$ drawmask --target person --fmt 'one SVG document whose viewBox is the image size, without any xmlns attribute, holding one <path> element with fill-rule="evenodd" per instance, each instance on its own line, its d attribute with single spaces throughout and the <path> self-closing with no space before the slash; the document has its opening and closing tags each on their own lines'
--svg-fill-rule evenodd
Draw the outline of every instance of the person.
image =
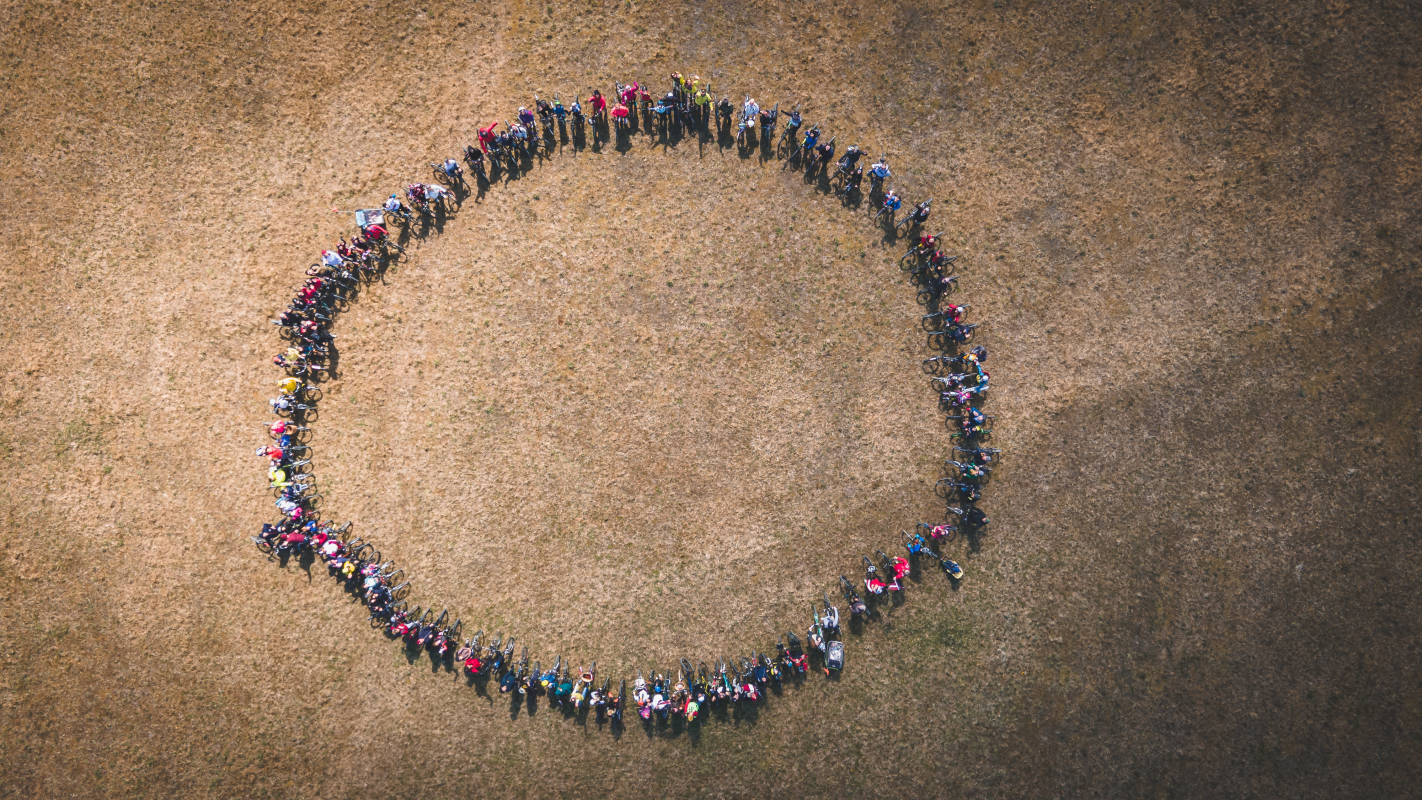
<svg viewBox="0 0 1422 800">
<path fill-rule="evenodd" d="M 302 383 L 297 379 L 293 377 L 287 377 L 277 381 L 277 388 L 285 394 L 294 395 L 302 388 Z"/>
<path fill-rule="evenodd" d="M 323 250 L 321 255 L 323 264 L 329 267 L 340 267 L 344 261 L 339 254 L 331 250 Z"/>
<path fill-rule="evenodd" d="M 887 156 L 881 156 L 881 159 L 870 166 L 870 174 L 873 181 L 876 186 L 892 174 L 887 163 Z"/>
<path fill-rule="evenodd" d="M 402 211 L 403 205 L 396 194 L 392 193 L 387 200 L 383 207 L 386 212 L 393 214 L 397 214 Z"/>
<path fill-rule="evenodd" d="M 712 97 L 705 88 L 701 88 L 693 95 L 693 102 L 698 114 L 701 118 L 703 124 L 712 104 Z"/>
<path fill-rule="evenodd" d="M 495 130 L 499 123 L 496 121 L 484 128 L 479 128 L 477 135 L 481 148 L 487 153 L 491 147 L 495 146 L 496 141 Z"/>
<path fill-rule="evenodd" d="M 793 140 L 797 134 L 798 130 L 802 124 L 802 116 L 797 108 L 791 113 L 790 118 L 786 125 L 786 134 Z"/>
<path fill-rule="evenodd" d="M 763 131 L 768 131 L 775 125 L 778 117 L 778 109 L 774 108 L 769 110 L 763 109 L 760 112 L 760 124 Z"/>
<path fill-rule="evenodd" d="M 801 146 L 803 152 L 807 155 L 812 152 L 818 141 L 820 134 L 818 127 L 813 127 L 806 132 Z"/>
<path fill-rule="evenodd" d="M 753 98 L 747 96 L 743 106 L 743 113 L 742 118 L 749 124 L 754 124 L 760 112 L 760 107 Z"/>
<path fill-rule="evenodd" d="M 963 576 L 963 571 L 960 565 L 951 559 L 945 557 L 940 559 L 940 567 L 952 580 L 960 580 Z"/>
<path fill-rule="evenodd" d="M 471 146 L 465 148 L 465 157 L 473 170 L 477 173 L 483 173 L 483 151 L 477 148 Z"/>
<path fill-rule="evenodd" d="M 821 618 L 821 623 L 823 628 L 828 631 L 833 631 L 838 630 L 840 624 L 839 619 L 839 613 L 837 607 L 833 606 L 827 604 Z"/>
<path fill-rule="evenodd" d="M 730 123 L 732 112 L 732 105 L 728 97 L 724 97 L 716 105 L 716 120 L 719 128 L 721 118 L 724 117 L 727 123 Z"/>
<path fill-rule="evenodd" d="M 609 719 L 614 722 L 620 723 L 622 719 L 622 703 L 623 699 L 620 691 L 619 694 L 610 696 L 607 701 L 608 713 Z"/>
<path fill-rule="evenodd" d="M 619 97 L 622 105 L 627 106 L 631 106 L 635 104 L 639 86 L 635 80 L 632 84 L 621 87 Z"/>
<path fill-rule="evenodd" d="M 913 224 L 921 224 L 929 218 L 931 200 L 926 200 L 915 207 L 911 214 L 910 218 Z"/>
<path fill-rule="evenodd" d="M 943 303 L 940 307 L 940 313 L 946 322 L 950 324 L 955 324 L 961 321 L 965 306 L 948 303 Z M 941 259 L 942 254 L 941 251 L 937 251 L 933 254 Z"/>
<path fill-rule="evenodd" d="M 987 526 L 990 521 L 986 515 L 980 509 L 975 506 L 970 506 L 963 516 L 963 520 L 966 525 L 976 529 L 980 529 Z"/>
<path fill-rule="evenodd" d="M 526 128 L 530 128 L 534 123 L 534 114 L 525 107 L 520 107 L 517 115 L 517 119 L 520 124 Z"/>
<path fill-rule="evenodd" d="M 512 669 L 503 674 L 500 679 L 499 688 L 500 693 L 506 694 L 512 691 L 516 687 L 517 681 L 517 677 Z"/>
<path fill-rule="evenodd" d="M 844 185 L 843 189 L 845 194 L 859 190 L 862 182 L 863 174 L 862 166 L 854 169 L 850 174 Z"/>
<path fill-rule="evenodd" d="M 476 652 L 473 648 L 470 648 L 466 657 L 462 659 L 464 668 L 469 675 L 473 676 L 477 675 L 482 671 L 483 665 Z"/>
<path fill-rule="evenodd" d="M 453 193 L 449 190 L 441 186 L 434 184 L 425 186 L 425 195 L 427 200 L 432 203 L 439 203 L 455 199 Z"/>
<path fill-rule="evenodd" d="M 879 578 L 877 569 L 871 565 L 866 568 L 866 576 L 864 582 L 867 591 L 874 595 L 882 595 L 888 586 Z"/>
<path fill-rule="evenodd" d="M 611 114 L 615 122 L 619 125 L 625 124 L 630 113 L 626 104 L 619 102 L 612 110 Z"/>
<path fill-rule="evenodd" d="M 601 95 L 600 90 L 594 89 L 590 98 L 590 103 L 592 107 L 594 119 L 600 114 L 605 113 L 607 104 L 606 98 Z"/>
<path fill-rule="evenodd" d="M 833 138 L 831 141 L 817 146 L 815 149 L 818 155 L 818 163 L 828 164 L 833 158 L 835 150 Z"/>
<path fill-rule="evenodd" d="M 846 150 L 839 160 L 840 171 L 848 173 L 853 170 L 863 153 L 857 145 L 850 145 Z"/>
<path fill-rule="evenodd" d="M 567 110 L 562 103 L 560 98 L 555 97 L 552 108 L 552 112 L 560 124 L 565 122 L 568 111 Z"/>
<path fill-rule="evenodd" d="M 508 134 L 514 144 L 521 146 L 525 144 L 529 138 L 527 129 L 521 122 L 515 122 L 507 127 L 509 128 Z"/>
<path fill-rule="evenodd" d="M 892 566 L 895 584 L 900 583 L 901 579 L 909 573 L 911 568 L 910 563 L 906 558 L 897 556 L 893 558 Z"/>
<path fill-rule="evenodd" d="M 388 230 L 379 224 L 372 223 L 362 229 L 362 233 L 372 242 L 381 243 L 386 241 Z"/>
<path fill-rule="evenodd" d="M 461 181 L 462 177 L 462 171 L 457 161 L 453 158 L 449 158 L 443 162 L 442 170 L 446 176 L 452 180 Z"/>
<path fill-rule="evenodd" d="M 901 206 L 901 199 L 896 195 L 896 191 L 890 187 L 885 196 L 883 206 L 885 210 L 889 211 L 891 215 L 897 211 Z"/>
<path fill-rule="evenodd" d="M 571 114 L 580 121 L 583 115 L 580 98 L 575 98 L 575 100 L 571 107 Z"/>
<path fill-rule="evenodd" d="M 546 124 L 552 113 L 552 105 L 547 101 L 536 97 L 536 106 L 538 115 Z"/>
<path fill-rule="evenodd" d="M 591 685 L 594 676 L 586 670 L 581 670 L 579 676 L 579 680 L 572 686 L 572 700 L 574 708 L 580 708 L 585 696 L 586 692 Z"/>
</svg>

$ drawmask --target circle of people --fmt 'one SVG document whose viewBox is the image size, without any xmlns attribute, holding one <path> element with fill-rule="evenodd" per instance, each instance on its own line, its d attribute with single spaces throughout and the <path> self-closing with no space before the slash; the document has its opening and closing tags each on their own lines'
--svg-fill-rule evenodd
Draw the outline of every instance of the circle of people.
<svg viewBox="0 0 1422 800">
<path fill-rule="evenodd" d="M 515 638 L 479 632 L 464 638 L 461 619 L 450 620 L 449 609 L 408 605 L 410 579 L 372 543 L 354 535 L 350 521 L 340 526 L 322 518 L 309 438 L 335 343 L 334 322 L 367 282 L 379 277 L 384 266 L 405 253 L 400 241 L 440 215 L 452 214 L 470 190 L 458 159 L 431 164 L 437 183 L 411 183 L 377 208 L 355 212 L 358 233 L 327 250 L 306 271 L 306 280 L 274 323 L 288 346 L 272 360 L 285 372 L 269 405 L 277 418 L 266 426 L 271 441 L 256 450 L 268 463 L 267 477 L 280 517 L 251 539 L 270 557 L 321 559 L 334 577 L 357 590 L 369 610 L 370 625 L 445 664 L 452 660 L 473 682 L 492 683 L 518 701 L 540 694 L 571 713 L 590 713 L 615 725 L 621 725 L 627 680 L 614 690 L 608 675 L 599 684 L 596 661 L 576 667 L 560 655 L 547 670 L 523 648 L 515 656 Z M 875 222 L 916 235 L 899 265 L 917 287 L 930 346 L 942 353 L 922 360 L 950 424 L 953 455 L 943 463 L 949 476 L 938 481 L 938 493 L 948 501 L 945 520 L 900 532 L 904 555 L 865 554 L 862 584 L 840 575 L 837 590 L 854 622 L 874 619 L 879 601 L 900 602 L 913 569 L 923 560 L 934 564 L 956 585 L 965 572 L 943 549 L 960 534 L 971 539 L 982 535 L 990 521 L 977 505 L 1000 450 L 988 446 L 992 418 L 979 408 L 989 384 L 986 347 L 970 344 L 977 325 L 963 321 L 967 305 L 948 301 L 958 279 L 946 271 L 958 258 L 942 253 L 942 235 L 925 232 L 932 200 L 919 203 L 903 221 L 894 222 L 902 201 L 882 184 L 892 175 L 885 155 L 870 166 L 870 206 Z M 824 174 L 847 205 L 860 199 L 863 151 L 853 144 L 835 161 L 834 141 L 795 110 L 764 109 L 748 95 L 738 108 L 726 97 L 713 102 L 709 82 L 673 73 L 671 91 L 656 97 L 641 83 L 615 84 L 613 105 L 597 90 L 570 105 L 535 97 L 533 109 L 520 107 L 514 121 L 477 128 L 477 146 L 465 146 L 463 155 L 482 192 L 498 172 L 531 169 L 533 155 L 565 144 L 628 137 L 639 123 L 649 135 L 674 136 L 689 131 L 734 136 L 738 147 L 771 147 L 782 116 L 787 117 L 776 149 L 789 166 L 805 169 L 807 177 Z M 631 695 L 639 717 L 648 724 L 695 723 L 707 709 L 727 709 L 763 701 L 769 686 L 801 678 L 814 669 L 836 677 L 846 662 L 840 611 L 825 591 L 818 605 L 812 601 L 804 641 L 791 629 L 769 650 L 693 664 L 684 658 L 668 669 L 638 670 Z"/>
</svg>

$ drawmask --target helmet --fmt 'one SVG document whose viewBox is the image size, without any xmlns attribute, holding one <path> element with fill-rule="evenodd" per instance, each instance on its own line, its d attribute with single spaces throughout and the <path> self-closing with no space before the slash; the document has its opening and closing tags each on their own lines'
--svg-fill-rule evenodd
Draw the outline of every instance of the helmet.
<svg viewBox="0 0 1422 800">
<path fill-rule="evenodd" d="M 518 113 L 522 113 L 526 111 L 526 107 L 519 107 L 518 111 L 520 112 Z"/>
</svg>

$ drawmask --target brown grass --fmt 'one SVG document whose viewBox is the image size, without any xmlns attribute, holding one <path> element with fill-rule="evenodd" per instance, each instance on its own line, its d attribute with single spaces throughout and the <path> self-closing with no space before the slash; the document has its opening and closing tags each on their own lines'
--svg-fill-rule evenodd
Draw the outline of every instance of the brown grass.
<svg viewBox="0 0 1422 800">
<path fill-rule="evenodd" d="M 0 785 L 7 796 L 926 795 L 1407 796 L 1418 769 L 1416 535 L 1419 439 L 1417 13 L 1407 6 L 1156 4 L 1128 8 L 1029 5 L 509 4 L 8 5 L 0 29 L 0 197 L 11 211 L 1 317 L 0 456 L 9 477 L 0 502 Z M 931 196 L 962 257 L 965 295 L 991 349 L 999 439 L 1011 452 L 987 499 L 994 529 L 957 593 L 927 575 L 906 606 L 853 641 L 843 681 L 792 687 L 751 718 L 711 722 L 695 735 L 612 735 L 543 709 L 517 714 L 365 630 L 362 611 L 323 576 L 263 562 L 245 538 L 268 514 L 253 448 L 272 375 L 273 315 L 319 247 L 350 223 L 328 209 L 373 201 L 536 93 L 566 95 L 634 76 L 662 81 L 673 68 L 712 76 L 718 89 L 794 105 L 873 152 L 890 150 L 907 196 Z M 329 384 L 316 443 L 332 512 L 355 518 L 419 579 L 418 592 L 536 647 L 618 670 L 764 645 L 860 554 L 941 507 L 927 490 L 947 443 L 921 374 L 913 297 L 890 262 L 899 251 L 777 167 L 693 142 L 652 150 L 641 139 L 631 152 L 566 153 L 465 209 L 341 321 L 342 378 Z"/>
</svg>

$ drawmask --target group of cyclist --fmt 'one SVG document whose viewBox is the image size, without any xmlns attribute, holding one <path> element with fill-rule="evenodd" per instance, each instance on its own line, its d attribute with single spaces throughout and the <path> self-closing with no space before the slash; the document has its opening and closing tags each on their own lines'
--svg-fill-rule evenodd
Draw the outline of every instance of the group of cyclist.
<svg viewBox="0 0 1422 800">
<path fill-rule="evenodd" d="M 269 404 L 277 418 L 266 426 L 270 440 L 256 451 L 265 460 L 279 518 L 252 538 L 264 553 L 318 559 L 368 606 L 371 626 L 464 671 L 473 680 L 494 683 L 501 693 L 525 697 L 545 694 L 553 704 L 621 722 L 626 680 L 613 693 L 609 677 L 597 682 L 596 662 L 576 669 L 560 656 L 548 671 L 529 659 L 527 648 L 514 660 L 514 640 L 501 634 L 486 640 L 482 631 L 463 639 L 460 619 L 450 622 L 448 610 L 408 606 L 409 579 L 371 543 L 353 536 L 349 522 L 339 527 L 321 519 L 308 439 L 322 391 L 315 385 L 327 373 L 337 337 L 331 330 L 336 316 L 402 247 L 387 228 L 459 202 L 456 191 L 465 188 L 461 164 L 453 158 L 432 165 L 439 184 L 409 184 L 385 201 L 378 215 L 362 212 L 358 234 L 323 252 L 286 308 L 274 321 L 288 346 L 272 360 L 285 371 Z M 976 325 L 964 321 L 965 306 L 946 301 L 957 280 L 945 273 L 957 257 L 943 254 L 940 235 L 921 232 L 901 263 L 919 285 L 931 340 L 946 352 L 925 360 L 940 400 L 955 425 L 953 457 L 944 462 L 950 476 L 938 482 L 948 499 L 948 520 L 902 532 L 903 556 L 864 556 L 863 588 L 841 575 L 838 586 L 851 619 L 872 617 L 875 602 L 903 593 L 916 564 L 929 560 L 954 582 L 963 579 L 963 567 L 940 551 L 958 532 L 979 536 L 990 521 L 977 505 L 1000 450 L 986 446 L 992 418 L 979 408 L 989 385 L 985 346 L 958 351 L 971 342 Z M 709 666 L 681 659 L 679 669 L 638 672 L 631 697 L 642 720 L 697 719 L 704 709 L 759 702 L 770 687 L 806 674 L 814 661 L 827 676 L 838 672 L 845 661 L 840 612 L 825 593 L 822 609 L 813 604 L 803 641 L 793 630 L 781 637 L 773 654 L 756 651 Z M 714 112 L 716 124 L 755 129 L 768 138 L 779 122 L 779 108 L 763 109 L 749 95 L 737 110 L 727 98 L 713 103 L 708 82 L 674 73 L 671 92 L 656 98 L 640 83 L 618 84 L 611 100 L 594 90 L 588 101 L 594 125 L 642 111 L 704 122 Z M 496 124 L 478 129 L 478 147 L 465 147 L 465 162 L 483 180 L 485 159 L 495 163 L 537 139 L 538 125 L 583 120 L 581 97 L 570 106 L 535 98 L 534 112 L 524 106 L 501 133 Z M 834 139 L 824 142 L 817 126 L 807 126 L 797 109 L 789 113 L 786 135 L 802 159 L 826 166 L 834 159 Z M 842 190 L 857 191 L 863 176 L 863 150 L 851 144 L 836 162 Z M 891 174 L 885 156 L 868 168 L 874 195 Z M 924 201 L 901 224 L 913 232 L 928 220 L 932 201 Z M 892 188 L 883 193 L 886 209 L 898 210 L 897 197 Z"/>
</svg>

